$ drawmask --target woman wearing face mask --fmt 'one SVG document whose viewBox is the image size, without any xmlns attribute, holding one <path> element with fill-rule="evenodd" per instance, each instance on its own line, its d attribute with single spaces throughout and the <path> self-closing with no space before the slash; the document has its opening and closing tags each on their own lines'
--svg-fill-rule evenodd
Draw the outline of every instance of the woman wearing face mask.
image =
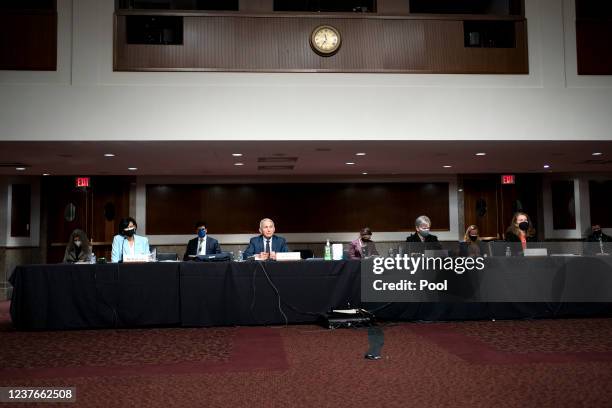
<svg viewBox="0 0 612 408">
<path fill-rule="evenodd" d="M 460 256 L 465 257 L 477 257 L 482 256 L 486 252 L 484 247 L 484 243 L 480 239 L 478 227 L 475 225 L 470 225 L 466 230 L 463 242 L 460 243 Z"/>
<path fill-rule="evenodd" d="M 375 243 L 371 240 L 372 232 L 369 227 L 366 227 L 361 230 L 358 238 L 350 243 L 349 250 L 349 259 L 358 259 L 374 255 L 379 255 L 376 248 Z"/>
<path fill-rule="evenodd" d="M 150 252 L 148 239 L 144 236 L 136 235 L 137 224 L 134 218 L 129 217 L 121 220 L 119 224 L 119 234 L 114 237 L 112 247 L 111 262 L 122 262 L 124 258 L 137 256 L 140 255 L 149 255 Z"/>
<path fill-rule="evenodd" d="M 521 242 L 522 249 L 527 248 L 527 242 L 532 242 L 536 241 L 536 232 L 528 215 L 523 212 L 518 212 L 514 214 L 511 224 L 506 231 L 505 236 L 506 242 Z"/>
<path fill-rule="evenodd" d="M 88 237 L 85 232 L 79 229 L 76 229 L 71 233 L 65 252 L 63 263 L 76 263 L 89 262 L 91 254 L 91 249 Z"/>
<path fill-rule="evenodd" d="M 425 214 L 420 216 L 415 219 L 415 228 L 416 232 L 406 238 L 406 242 L 409 242 L 422 244 L 409 249 L 410 252 L 422 252 L 423 249 L 428 250 L 438 250 L 443 249 L 436 236 L 430 233 L 431 221 Z"/>
</svg>

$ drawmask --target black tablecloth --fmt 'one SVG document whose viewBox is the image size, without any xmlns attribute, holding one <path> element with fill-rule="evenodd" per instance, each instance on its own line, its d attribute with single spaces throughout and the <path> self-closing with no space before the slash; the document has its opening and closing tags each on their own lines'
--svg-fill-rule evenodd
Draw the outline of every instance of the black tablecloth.
<svg viewBox="0 0 612 408">
<path fill-rule="evenodd" d="M 11 310 L 14 325 L 20 329 L 65 329 L 167 325 L 172 326 L 199 326 L 273 324 L 315 322 L 321 314 L 333 308 L 360 307 L 375 311 L 376 317 L 392 320 L 446 320 L 539 318 L 543 317 L 612 315 L 612 303 L 361 303 L 360 278 L 360 261 L 300 261 L 294 262 L 198 263 L 194 262 L 170 263 L 81 265 L 29 265 L 17 267 L 9 280 L 14 287 Z M 578 272 L 584 263 L 567 264 Z"/>
<path fill-rule="evenodd" d="M 34 265 L 18 266 L 8 281 L 14 286 L 10 311 L 14 325 L 20 329 L 65 329 L 162 325 L 177 325 L 181 323 L 179 296 L 179 263 L 157 263 L 155 264 L 103 264 L 95 265 L 81 264 Z"/>
</svg>

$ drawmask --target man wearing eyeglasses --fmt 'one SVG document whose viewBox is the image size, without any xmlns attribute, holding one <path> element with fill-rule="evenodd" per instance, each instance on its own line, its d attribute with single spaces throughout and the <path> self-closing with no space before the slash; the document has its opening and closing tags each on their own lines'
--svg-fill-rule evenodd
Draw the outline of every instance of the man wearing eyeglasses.
<svg viewBox="0 0 612 408">
<path fill-rule="evenodd" d="M 269 218 L 265 218 L 260 221 L 259 231 L 261 235 L 251 238 L 248 246 L 243 253 L 243 258 L 246 259 L 253 256 L 257 259 L 262 260 L 268 260 L 266 259 L 276 260 L 276 252 L 289 252 L 285 238 L 275 235 L 275 226 L 273 221 Z"/>
<path fill-rule="evenodd" d="M 183 259 L 186 261 L 198 255 L 205 255 L 222 253 L 218 241 L 207 234 L 207 226 L 205 221 L 198 221 L 195 226 L 197 237 L 192 239 L 188 243 L 187 248 Z"/>
</svg>

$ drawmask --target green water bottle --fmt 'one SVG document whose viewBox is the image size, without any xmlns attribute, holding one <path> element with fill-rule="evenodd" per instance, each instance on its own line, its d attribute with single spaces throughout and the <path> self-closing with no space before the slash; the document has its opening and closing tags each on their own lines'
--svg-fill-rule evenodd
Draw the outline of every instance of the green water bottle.
<svg viewBox="0 0 612 408">
<path fill-rule="evenodd" d="M 327 239 L 324 252 L 324 260 L 331 260 L 331 245 L 329 239 Z"/>
</svg>

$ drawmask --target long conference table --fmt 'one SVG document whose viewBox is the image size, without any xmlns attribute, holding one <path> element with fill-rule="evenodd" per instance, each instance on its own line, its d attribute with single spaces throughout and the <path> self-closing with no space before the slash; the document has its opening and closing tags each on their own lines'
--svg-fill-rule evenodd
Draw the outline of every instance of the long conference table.
<svg viewBox="0 0 612 408">
<path fill-rule="evenodd" d="M 9 280 L 13 287 L 11 314 L 14 326 L 21 330 L 48 330 L 161 326 L 201 327 L 235 325 L 267 325 L 317 322 L 324 313 L 336 308 L 357 307 L 375 311 L 376 318 L 387 320 L 424 321 L 542 318 L 595 316 L 612 316 L 612 302 L 566 302 L 561 299 L 555 302 L 414 302 L 366 303 L 361 301 L 361 261 L 340 261 L 236 262 L 202 263 L 198 262 L 165 262 L 133 264 L 69 264 L 25 265 L 16 267 Z M 569 285 L 583 274 L 593 258 L 578 257 L 568 261 L 561 272 Z M 491 267 L 508 271 L 529 260 L 521 258 L 490 258 Z M 544 259 L 540 263 L 559 263 L 558 259 Z M 612 266 L 610 276 L 602 284 L 608 286 L 612 279 Z M 612 260 L 606 260 L 606 268 L 612 265 Z M 526 279 L 524 274 L 518 274 L 519 279 Z"/>
</svg>

